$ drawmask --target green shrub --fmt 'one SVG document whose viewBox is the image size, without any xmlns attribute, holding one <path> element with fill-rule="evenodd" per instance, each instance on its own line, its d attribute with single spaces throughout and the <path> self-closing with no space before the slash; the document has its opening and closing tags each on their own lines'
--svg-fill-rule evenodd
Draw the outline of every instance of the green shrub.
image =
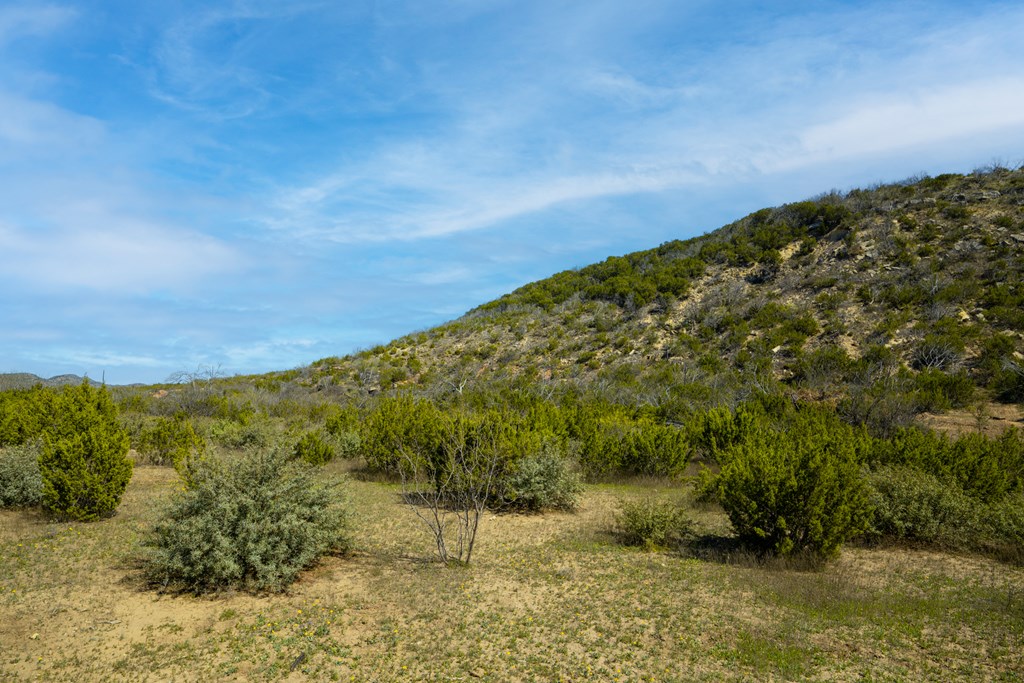
<svg viewBox="0 0 1024 683">
<path fill-rule="evenodd" d="M 324 421 L 324 428 L 327 433 L 333 436 L 337 436 L 344 433 L 354 433 L 358 431 L 359 427 L 359 415 L 358 410 L 351 406 L 332 406 L 332 409 L 326 415 Z"/>
<path fill-rule="evenodd" d="M 158 465 L 170 465 L 180 469 L 186 460 L 203 456 L 207 444 L 195 431 L 190 421 L 183 414 L 171 418 L 160 418 L 151 426 L 142 429 L 135 443 L 135 449 L 151 463 Z"/>
<path fill-rule="evenodd" d="M 59 518 L 86 521 L 113 515 L 131 478 L 133 465 L 128 456 L 129 438 L 117 419 L 117 409 L 105 387 L 98 389 L 84 383 L 77 387 L 65 387 L 61 392 L 49 395 L 45 403 L 46 419 L 42 452 L 39 462 L 43 486 L 42 504 L 45 509 Z"/>
<path fill-rule="evenodd" d="M 358 456 L 361 449 L 361 439 L 358 433 L 353 431 L 341 431 L 334 434 L 330 434 L 330 441 L 338 457 L 342 459 L 350 459 Z"/>
<path fill-rule="evenodd" d="M 817 349 L 802 356 L 797 369 L 797 376 L 807 387 L 820 391 L 823 397 L 826 392 L 844 381 L 852 366 L 852 361 L 844 349 L 838 346 L 829 345 Z"/>
<path fill-rule="evenodd" d="M 296 579 L 298 572 L 314 563 L 322 555 L 347 549 L 346 515 L 338 489 L 315 478 L 315 468 L 292 459 L 289 452 L 279 449 L 263 449 L 232 457 L 207 458 L 197 465 L 192 487 L 178 493 L 146 542 L 148 576 L 158 585 L 202 592 L 234 587 L 257 591 L 279 591 Z"/>
<path fill-rule="evenodd" d="M 1008 402 L 1024 402 L 1024 364 L 1008 360 L 995 372 L 989 386 L 994 390 L 1001 401 Z"/>
<path fill-rule="evenodd" d="M 377 471 L 394 473 L 399 470 L 403 451 L 424 453 L 437 451 L 440 446 L 442 417 L 441 411 L 432 403 L 402 395 L 382 399 L 362 423 L 360 433 L 362 453 L 369 467 Z"/>
<path fill-rule="evenodd" d="M 58 518 L 88 521 L 113 515 L 132 476 L 132 462 L 127 457 L 129 442 L 127 435 L 119 432 L 98 428 L 83 434 L 60 439 L 45 438 L 39 467 L 43 478 L 43 507 Z"/>
<path fill-rule="evenodd" d="M 985 549 L 1002 558 L 1020 564 L 1024 564 L 1024 495 L 1019 494 L 1005 498 L 997 503 L 986 506 L 981 510 L 985 529 Z"/>
<path fill-rule="evenodd" d="M 1024 438 L 1019 430 L 1009 429 L 997 439 L 990 439 L 980 434 L 966 434 L 954 439 L 936 433 L 914 428 L 900 429 L 889 439 L 877 442 L 871 453 L 871 461 L 878 465 L 904 465 L 932 475 L 961 487 L 965 493 L 986 503 L 998 501 L 1009 495 L 1024 490 Z"/>
<path fill-rule="evenodd" d="M 41 435 L 43 428 L 42 422 L 43 418 L 40 402 L 43 395 L 52 393 L 52 390 L 38 387 L 31 389 L 24 389 L 0 391 L 0 447 L 12 445 L 20 445 Z"/>
<path fill-rule="evenodd" d="M 843 541 L 863 531 L 870 520 L 870 501 L 859 461 L 863 435 L 855 430 L 811 413 L 786 423 L 784 432 L 767 431 L 754 434 L 721 456 L 723 467 L 716 480 L 717 496 L 740 539 L 753 548 L 781 555 L 797 552 L 805 552 L 825 557 L 835 554 Z"/>
<path fill-rule="evenodd" d="M 223 447 L 233 449 L 264 448 L 268 446 L 271 440 L 271 436 L 269 426 L 264 420 L 251 417 L 243 421 L 231 419 L 219 419 L 214 421 L 209 428 L 209 438 Z"/>
<path fill-rule="evenodd" d="M 29 507 L 37 505 L 41 502 L 43 485 L 39 467 L 39 458 L 41 447 L 40 442 L 31 442 L 20 446 L 13 446 L 0 451 L 0 508 L 9 507 Z"/>
<path fill-rule="evenodd" d="M 583 487 L 578 476 L 572 469 L 569 462 L 557 449 L 553 444 L 546 444 L 541 450 L 515 461 L 505 475 L 501 484 L 501 492 L 502 504 L 508 507 L 534 512 L 550 509 L 575 510 Z"/>
<path fill-rule="evenodd" d="M 961 361 L 964 349 L 964 341 L 952 335 L 928 334 L 915 348 L 911 361 L 914 368 L 919 370 L 930 369 L 948 370 L 955 367 Z"/>
<path fill-rule="evenodd" d="M 905 467 L 883 467 L 872 473 L 869 478 L 873 510 L 870 536 L 919 542 L 954 549 L 970 547 L 981 528 L 977 502 L 965 494 L 960 487 L 923 472 Z"/>
<path fill-rule="evenodd" d="M 295 445 L 293 449 L 293 457 L 300 459 L 312 465 L 323 466 L 335 458 L 335 451 L 333 446 L 324 439 L 318 431 L 312 431 L 305 434 Z"/>
<path fill-rule="evenodd" d="M 744 406 L 742 406 L 734 412 L 724 407 L 714 408 L 696 417 L 694 429 L 694 443 L 699 452 L 705 459 L 717 462 L 722 453 L 746 440 L 756 429 L 757 419 L 752 411 Z"/>
<path fill-rule="evenodd" d="M 686 435 L 681 429 L 672 426 L 640 422 L 627 432 L 624 452 L 621 465 L 622 469 L 635 474 L 661 476 L 680 476 L 690 461 L 691 447 Z"/>
<path fill-rule="evenodd" d="M 963 407 L 971 402 L 974 396 L 974 383 L 965 371 L 949 374 L 933 367 L 921 371 L 914 379 L 915 388 L 914 395 L 914 400 L 919 410 L 934 412 Z"/>
<path fill-rule="evenodd" d="M 616 534 L 624 545 L 641 547 L 649 550 L 677 546 L 683 542 L 693 531 L 693 524 L 683 507 L 673 502 L 646 499 L 638 501 L 622 501 L 616 519 Z"/>
</svg>

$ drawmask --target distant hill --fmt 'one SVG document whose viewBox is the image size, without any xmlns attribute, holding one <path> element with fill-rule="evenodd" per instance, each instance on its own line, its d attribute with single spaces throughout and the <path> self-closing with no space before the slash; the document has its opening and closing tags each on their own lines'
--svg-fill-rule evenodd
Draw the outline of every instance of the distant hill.
<svg viewBox="0 0 1024 683">
<path fill-rule="evenodd" d="M 981 399 L 1020 403 L 1024 392 L 1024 170 L 997 168 L 984 172 L 923 177 L 762 209 L 701 237 L 668 243 L 530 283 L 453 321 L 356 354 L 319 361 L 306 368 L 251 378 L 257 387 L 274 391 L 308 389 L 351 398 L 398 390 L 423 392 L 456 391 L 469 384 L 508 380 L 543 387 L 571 386 L 602 392 L 617 401 L 656 405 L 668 414 L 697 404 L 732 403 L 756 392 L 784 392 L 798 398 L 836 402 L 856 421 L 901 420 L 911 414 L 969 406 Z"/>
<path fill-rule="evenodd" d="M 60 375 L 45 379 L 30 373 L 0 373 L 0 390 L 30 388 L 38 384 L 50 387 L 81 384 L 84 378 L 73 374 Z M 101 382 L 89 379 L 89 383 L 94 386 L 100 386 Z"/>
</svg>

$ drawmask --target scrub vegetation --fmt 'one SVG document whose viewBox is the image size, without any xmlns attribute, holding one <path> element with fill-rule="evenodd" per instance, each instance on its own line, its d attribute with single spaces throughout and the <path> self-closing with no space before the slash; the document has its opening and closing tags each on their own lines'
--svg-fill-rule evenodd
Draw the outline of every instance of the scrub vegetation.
<svg viewBox="0 0 1024 683">
<path fill-rule="evenodd" d="M 918 178 L 759 211 L 703 237 L 670 243 L 534 282 L 447 324 L 366 351 L 263 376 L 229 377 L 203 367 L 155 387 L 21 386 L 0 390 L 0 672 L 12 680 L 117 677 L 278 679 L 687 680 L 813 679 L 1018 680 L 1024 663 L 1024 279 L 1024 171 L 993 167 L 973 174 Z"/>
</svg>

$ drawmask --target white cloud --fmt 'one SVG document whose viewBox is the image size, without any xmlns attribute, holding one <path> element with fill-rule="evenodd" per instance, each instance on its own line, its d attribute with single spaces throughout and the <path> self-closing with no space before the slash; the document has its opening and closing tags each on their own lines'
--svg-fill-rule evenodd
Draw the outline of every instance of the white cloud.
<svg viewBox="0 0 1024 683">
<path fill-rule="evenodd" d="M 235 345 L 224 348 L 217 354 L 219 358 L 224 358 L 229 366 L 234 369 L 264 367 L 275 362 L 280 363 L 282 358 L 289 358 L 294 365 L 304 359 L 308 360 L 309 350 L 315 347 L 321 342 L 305 338 L 273 339 L 240 345 Z"/>
<path fill-rule="evenodd" d="M 164 30 L 152 54 L 155 64 L 138 66 L 147 78 L 150 95 L 167 104 L 221 121 L 246 117 L 265 109 L 274 99 L 273 90 L 279 78 L 257 65 L 264 52 L 281 48 L 269 38 L 263 28 L 283 25 L 289 18 L 327 8 L 334 4 L 321 1 L 284 3 L 259 1 L 232 2 L 226 6 L 215 6 L 181 16 Z"/>
<path fill-rule="evenodd" d="M 0 143 L 7 145 L 8 156 L 15 150 L 11 147 L 18 147 L 22 153 L 28 151 L 33 159 L 38 160 L 41 154 L 59 154 L 63 156 L 75 156 L 84 148 L 92 148 L 103 139 L 105 133 L 102 124 L 95 119 L 70 112 L 47 102 L 43 102 L 6 92 L 0 91 Z"/>
<path fill-rule="evenodd" d="M 604 5 L 588 28 L 576 27 L 570 50 L 558 35 L 528 34 L 541 44 L 514 58 L 469 67 L 462 73 L 424 71 L 422 88 L 438 95 L 444 123 L 424 132 L 401 137 L 345 157 L 319 175 L 283 188 L 272 199 L 269 213 L 252 221 L 279 232 L 278 238 L 352 243 L 438 238 L 487 228 L 566 204 L 743 179 L 971 136 L 1024 124 L 1024 79 L 1004 75 L 1008 64 L 1023 65 L 1016 52 L 1007 52 L 1012 26 L 1024 26 L 1024 12 L 991 11 L 957 24 L 958 43 L 950 43 L 947 23 L 938 15 L 924 21 L 911 10 L 878 5 L 832 14 L 764 21 L 737 44 L 718 42 L 710 53 L 688 52 L 688 63 L 675 56 L 651 53 L 630 62 L 615 59 L 604 45 L 619 23 L 612 5 Z M 925 29 L 909 37 L 905 28 L 916 22 Z M 629 21 L 635 40 L 642 32 L 633 19 Z"/>
<path fill-rule="evenodd" d="M 991 133 L 1009 127 L 1024 127 L 1024 78 L 1010 78 L 949 85 L 913 94 L 892 93 L 856 103 L 849 112 L 834 120 L 808 128 L 800 137 L 800 144 L 805 154 L 795 162 L 800 165 L 824 159 L 849 158 L 887 152 L 929 143 L 937 143 L 965 136 Z"/>
<path fill-rule="evenodd" d="M 71 8 L 50 4 L 16 4 L 0 8 L 0 48 L 17 38 L 25 36 L 40 36 L 49 34 L 67 24 L 76 16 L 76 12 Z"/>
<path fill-rule="evenodd" d="M 57 227 L 37 231 L 0 224 L 0 271 L 4 279 L 13 279 L 19 287 L 39 291 L 81 289 L 129 295 L 163 290 L 192 291 L 206 278 L 240 269 L 241 261 L 239 254 L 229 246 L 205 235 L 113 214 L 101 207 L 68 207 Z"/>
</svg>

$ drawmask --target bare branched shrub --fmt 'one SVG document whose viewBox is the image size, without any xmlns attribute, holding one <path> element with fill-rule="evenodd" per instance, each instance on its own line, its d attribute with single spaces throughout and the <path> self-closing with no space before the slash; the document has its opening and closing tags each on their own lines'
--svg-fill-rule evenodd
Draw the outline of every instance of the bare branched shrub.
<svg viewBox="0 0 1024 683">
<path fill-rule="evenodd" d="M 173 373 L 166 379 L 167 383 L 182 385 L 179 389 L 172 394 L 173 399 L 167 402 L 172 413 L 183 412 L 191 416 L 212 416 L 214 412 L 214 407 L 209 400 L 214 393 L 213 380 L 224 377 L 223 369 L 219 366 L 200 366 L 193 370 L 184 370 Z"/>
<path fill-rule="evenodd" d="M 433 536 L 439 559 L 443 562 L 470 563 L 480 522 L 485 510 L 496 493 L 506 458 L 502 446 L 503 435 L 499 424 L 457 413 L 451 416 L 441 415 L 437 440 L 431 449 L 423 448 L 423 442 L 407 442 L 401 446 L 400 472 L 404 497 L 420 520 L 427 526 Z"/>
<path fill-rule="evenodd" d="M 954 343 L 940 338 L 929 336 L 918 345 L 913 354 L 912 362 L 914 369 L 935 369 L 946 370 L 957 367 L 961 360 L 961 352 Z"/>
</svg>

